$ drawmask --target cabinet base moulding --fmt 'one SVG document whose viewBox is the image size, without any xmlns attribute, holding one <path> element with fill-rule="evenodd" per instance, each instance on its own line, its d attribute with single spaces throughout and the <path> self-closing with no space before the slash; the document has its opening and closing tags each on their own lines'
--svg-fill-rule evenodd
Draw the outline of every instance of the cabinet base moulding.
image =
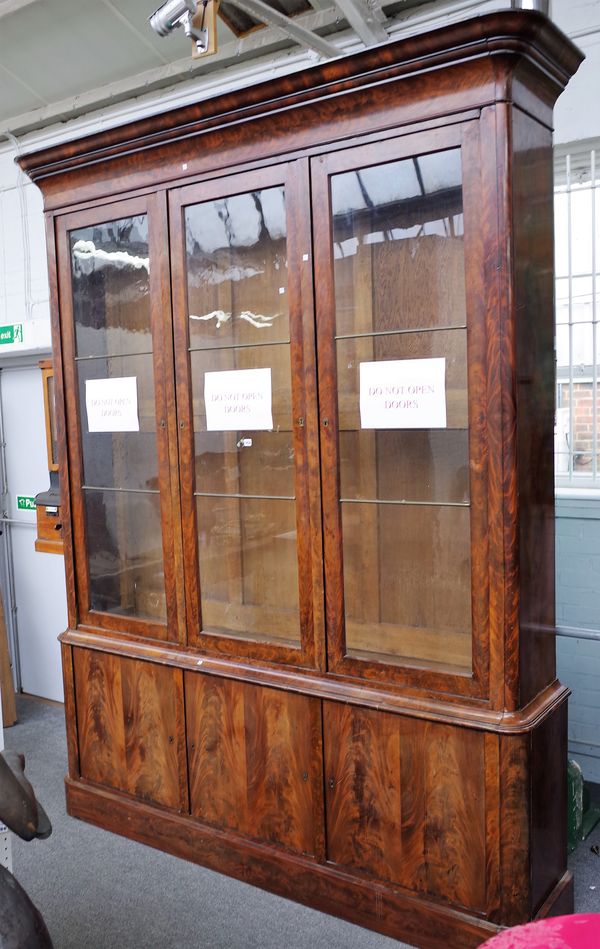
<svg viewBox="0 0 600 949">
<path fill-rule="evenodd" d="M 135 801 L 123 795 L 66 777 L 67 810 L 69 815 L 218 872 L 397 939 L 428 949 L 472 949 L 501 931 L 503 927 L 444 905 L 351 875 L 330 864 L 320 864 L 308 857 L 299 856 L 232 835 L 200 823 L 188 817 Z M 536 918 L 573 912 L 573 875 L 567 871 L 548 896 Z"/>
</svg>

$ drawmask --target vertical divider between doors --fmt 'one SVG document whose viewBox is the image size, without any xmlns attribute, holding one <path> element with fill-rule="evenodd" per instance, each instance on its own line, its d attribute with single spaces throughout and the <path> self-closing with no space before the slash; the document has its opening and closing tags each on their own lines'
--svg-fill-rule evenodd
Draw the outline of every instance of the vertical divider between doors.
<svg viewBox="0 0 600 949">
<path fill-rule="evenodd" d="M 293 422 L 297 445 L 300 439 L 304 455 L 303 464 L 308 509 L 306 517 L 302 510 L 296 513 L 308 529 L 303 545 L 309 562 L 301 565 L 310 576 L 306 584 L 310 589 L 310 640 L 304 644 L 306 662 L 321 671 L 326 670 L 323 599 L 323 559 L 320 490 L 320 460 L 318 430 L 318 398 L 312 241 L 310 205 L 310 182 L 308 160 L 301 159 L 289 164 L 286 188 L 290 225 L 288 237 L 289 279 L 294 285 L 295 306 L 299 311 L 291 326 L 292 336 L 292 366 L 294 362 L 293 349 L 298 353 L 301 361 L 301 374 L 296 373 L 294 403 L 297 408 Z M 302 557 L 300 545 L 297 554 Z"/>
<path fill-rule="evenodd" d="M 187 318 L 187 295 L 185 275 L 185 245 L 183 223 L 184 199 L 180 191 L 168 194 L 168 215 L 169 241 L 171 248 L 171 303 L 173 319 L 174 371 L 174 409 L 173 414 L 175 430 L 174 443 L 175 450 L 178 454 L 178 474 L 180 490 L 181 534 L 183 560 L 181 577 L 186 579 L 184 594 L 187 632 L 186 643 L 199 647 L 201 626 L 196 510 L 194 500 L 194 471 L 192 386 L 189 362 L 189 326 Z"/>
<path fill-rule="evenodd" d="M 325 632 L 327 659 L 327 668 L 336 668 L 342 660 L 344 649 L 344 606 L 341 527 L 339 496 L 337 377 L 335 358 L 335 309 L 328 166 L 327 157 L 321 156 L 310 161 L 310 184 L 312 219 L 313 272 L 315 292 L 316 334 L 318 358 L 317 366 L 319 399 L 319 424 L 321 498 L 323 538 L 325 616 Z"/>
<path fill-rule="evenodd" d="M 181 535 L 181 510 L 176 422 L 176 410 L 172 324 L 171 272 L 168 249 L 169 227 L 166 192 L 161 191 L 148 198 L 150 234 L 153 249 L 151 275 L 154 368 L 157 417 L 157 448 L 163 488 L 161 498 L 164 568 L 167 603 L 168 628 L 176 630 L 176 638 L 180 645 L 187 645 L 186 613 L 183 577 L 184 559 Z"/>
</svg>

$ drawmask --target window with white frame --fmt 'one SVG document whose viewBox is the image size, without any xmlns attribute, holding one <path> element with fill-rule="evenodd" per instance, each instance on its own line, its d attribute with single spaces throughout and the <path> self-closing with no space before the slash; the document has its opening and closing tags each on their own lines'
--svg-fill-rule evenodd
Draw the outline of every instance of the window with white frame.
<svg viewBox="0 0 600 949">
<path fill-rule="evenodd" d="M 589 142 L 568 148 L 559 148 L 555 154 L 555 267 L 557 392 L 556 399 L 555 466 L 557 487 L 600 489 L 600 397 L 599 386 L 600 362 L 600 142 Z"/>
</svg>

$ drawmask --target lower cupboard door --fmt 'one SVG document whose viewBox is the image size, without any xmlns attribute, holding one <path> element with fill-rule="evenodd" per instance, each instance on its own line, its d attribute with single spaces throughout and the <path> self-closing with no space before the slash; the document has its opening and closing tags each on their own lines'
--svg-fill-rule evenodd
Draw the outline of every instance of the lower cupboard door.
<svg viewBox="0 0 600 949">
<path fill-rule="evenodd" d="M 81 648 L 73 648 L 73 654 L 81 778 L 130 794 L 140 800 L 187 812 L 187 792 L 182 674 L 180 670 L 160 665 Z"/>
<path fill-rule="evenodd" d="M 299 853 L 319 857 L 323 850 L 322 734 L 319 701 L 305 696 L 198 673 L 185 673 L 187 735 L 192 815 L 209 824 Z"/>
<path fill-rule="evenodd" d="M 324 722 L 327 829 L 327 856 L 331 863 L 478 911 L 486 911 L 486 852 L 485 737 L 479 732 L 325 701 L 323 710 Z"/>
</svg>

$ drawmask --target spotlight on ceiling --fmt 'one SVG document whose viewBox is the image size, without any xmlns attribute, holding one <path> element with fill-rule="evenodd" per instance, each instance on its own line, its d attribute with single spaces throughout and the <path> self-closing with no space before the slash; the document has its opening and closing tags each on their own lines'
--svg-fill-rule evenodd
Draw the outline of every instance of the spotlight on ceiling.
<svg viewBox="0 0 600 949">
<path fill-rule="evenodd" d="M 198 0 L 168 0 L 149 17 L 150 27 L 160 36 L 166 36 L 182 25 L 187 37 L 193 39 L 199 52 L 205 52 L 208 48 L 208 31 L 202 24 L 201 28 L 196 27 L 192 22 L 198 8 Z M 204 9 L 207 3 L 203 3 Z"/>
</svg>

